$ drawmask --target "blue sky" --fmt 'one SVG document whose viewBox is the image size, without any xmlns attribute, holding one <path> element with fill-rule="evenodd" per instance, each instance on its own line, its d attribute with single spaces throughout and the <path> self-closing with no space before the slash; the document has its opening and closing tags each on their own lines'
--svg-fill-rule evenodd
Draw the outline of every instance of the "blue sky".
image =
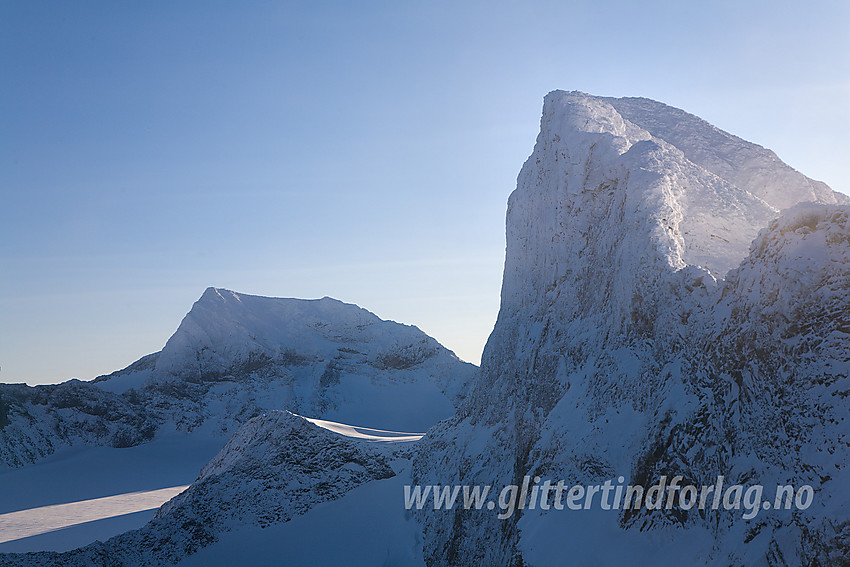
<svg viewBox="0 0 850 567">
<path fill-rule="evenodd" d="M 846 2 L 545 2 L 2 2 L 0 6 L 0 362 L 0 381 L 43 383 L 110 372 L 160 348 L 204 289 L 210 285 L 248 293 L 288 297 L 334 297 L 358 304 L 385 318 L 417 325 L 467 360 L 477 362 L 498 310 L 506 201 L 536 136 L 543 95 L 556 88 L 613 96 L 646 96 L 685 109 L 730 132 L 773 149 L 790 165 L 838 190 L 850 193 L 850 5 Z"/>
</svg>

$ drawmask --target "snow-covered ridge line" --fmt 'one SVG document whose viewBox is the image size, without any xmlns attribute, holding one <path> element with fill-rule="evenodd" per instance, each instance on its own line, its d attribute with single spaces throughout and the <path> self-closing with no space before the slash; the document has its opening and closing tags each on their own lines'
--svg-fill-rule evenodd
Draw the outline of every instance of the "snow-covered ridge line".
<svg viewBox="0 0 850 567">
<path fill-rule="evenodd" d="M 653 136 L 664 140 L 682 151 L 687 159 L 732 184 L 745 190 L 763 200 L 778 212 L 797 203 L 811 201 L 826 204 L 850 204 L 850 197 L 830 189 L 825 183 L 808 178 L 781 161 L 774 152 L 719 129 L 698 117 L 684 111 L 650 99 L 629 97 L 625 98 L 603 98 L 625 119 L 650 132 Z"/>
<path fill-rule="evenodd" d="M 302 416 L 298 416 L 322 428 L 347 437 L 361 439 L 378 442 L 408 442 L 420 440 L 425 434 L 423 433 L 411 433 L 391 431 L 361 427 L 324 420 Z"/>
</svg>

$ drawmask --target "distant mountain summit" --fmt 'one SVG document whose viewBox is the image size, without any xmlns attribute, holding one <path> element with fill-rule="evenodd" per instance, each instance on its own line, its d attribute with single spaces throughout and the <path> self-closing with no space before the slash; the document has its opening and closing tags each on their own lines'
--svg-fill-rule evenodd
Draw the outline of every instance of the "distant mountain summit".
<svg viewBox="0 0 850 567">
<path fill-rule="evenodd" d="M 184 318 L 177 330 L 161 351 L 140 370 L 131 367 L 95 380 L 103 390 L 120 391 L 144 385 L 150 379 L 163 381 L 172 378 L 195 383 L 214 382 L 243 375 L 248 371 L 271 370 L 277 366 L 320 359 L 358 359 L 377 368 L 406 369 L 434 357 L 446 359 L 456 358 L 436 341 L 414 327 L 382 320 L 365 309 L 327 297 L 316 300 L 274 298 L 246 295 L 223 289 L 208 288 Z"/>
<path fill-rule="evenodd" d="M 76 380 L 53 386 L 0 385 L 0 465 L 21 466 L 36 461 L 62 447 L 89 444 L 123 447 L 150 441 L 162 430 L 192 431 L 202 427 L 208 434 L 229 435 L 243 423 L 265 411 L 282 410 L 371 427 L 420 432 L 453 413 L 476 369 L 415 327 L 383 320 L 363 308 L 329 298 L 314 300 L 267 298 L 209 287 L 196 302 L 161 352 L 148 355 L 126 368 L 88 383 Z"/>
<path fill-rule="evenodd" d="M 170 407 L 179 426 L 192 428 L 209 419 L 221 422 L 226 429 L 237 415 L 240 423 L 261 409 L 286 409 L 305 415 L 369 426 L 411 431 L 425 430 L 438 420 L 451 415 L 475 369 L 416 327 L 383 320 L 365 309 L 327 297 L 315 300 L 260 297 L 209 287 L 188 313 L 161 352 L 146 357 L 123 370 L 94 380 L 98 388 L 122 394 L 132 389 L 168 413 Z"/>
</svg>

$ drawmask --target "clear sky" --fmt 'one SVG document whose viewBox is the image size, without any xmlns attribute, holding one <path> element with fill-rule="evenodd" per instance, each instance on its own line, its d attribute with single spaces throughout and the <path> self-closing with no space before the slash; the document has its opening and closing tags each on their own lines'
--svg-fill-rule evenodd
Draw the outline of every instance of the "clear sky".
<svg viewBox="0 0 850 567">
<path fill-rule="evenodd" d="M 602 95 L 650 97 L 687 110 L 732 133 L 775 150 L 790 165 L 847 193 L 850 185 L 850 3 L 769 1 L 353 2 L 50 2 L 1 0 L 0 13 L 0 381 L 44 383 L 108 373 L 160 348 L 208 285 L 268 296 L 315 298 L 327 295 L 361 305 L 384 318 L 417 325 L 466 359 L 477 363 L 498 311 L 506 201 L 537 134 L 543 95 L 556 88 Z"/>
</svg>

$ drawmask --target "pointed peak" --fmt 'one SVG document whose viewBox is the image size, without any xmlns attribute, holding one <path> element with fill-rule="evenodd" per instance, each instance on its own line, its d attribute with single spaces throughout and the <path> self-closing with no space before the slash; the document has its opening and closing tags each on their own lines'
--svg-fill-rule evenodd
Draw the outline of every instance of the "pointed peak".
<svg viewBox="0 0 850 567">
<path fill-rule="evenodd" d="M 208 287 L 201 296 L 199 300 L 216 300 L 216 301 L 232 299 L 239 299 L 239 295 L 232 291 L 222 288 Z"/>
</svg>

